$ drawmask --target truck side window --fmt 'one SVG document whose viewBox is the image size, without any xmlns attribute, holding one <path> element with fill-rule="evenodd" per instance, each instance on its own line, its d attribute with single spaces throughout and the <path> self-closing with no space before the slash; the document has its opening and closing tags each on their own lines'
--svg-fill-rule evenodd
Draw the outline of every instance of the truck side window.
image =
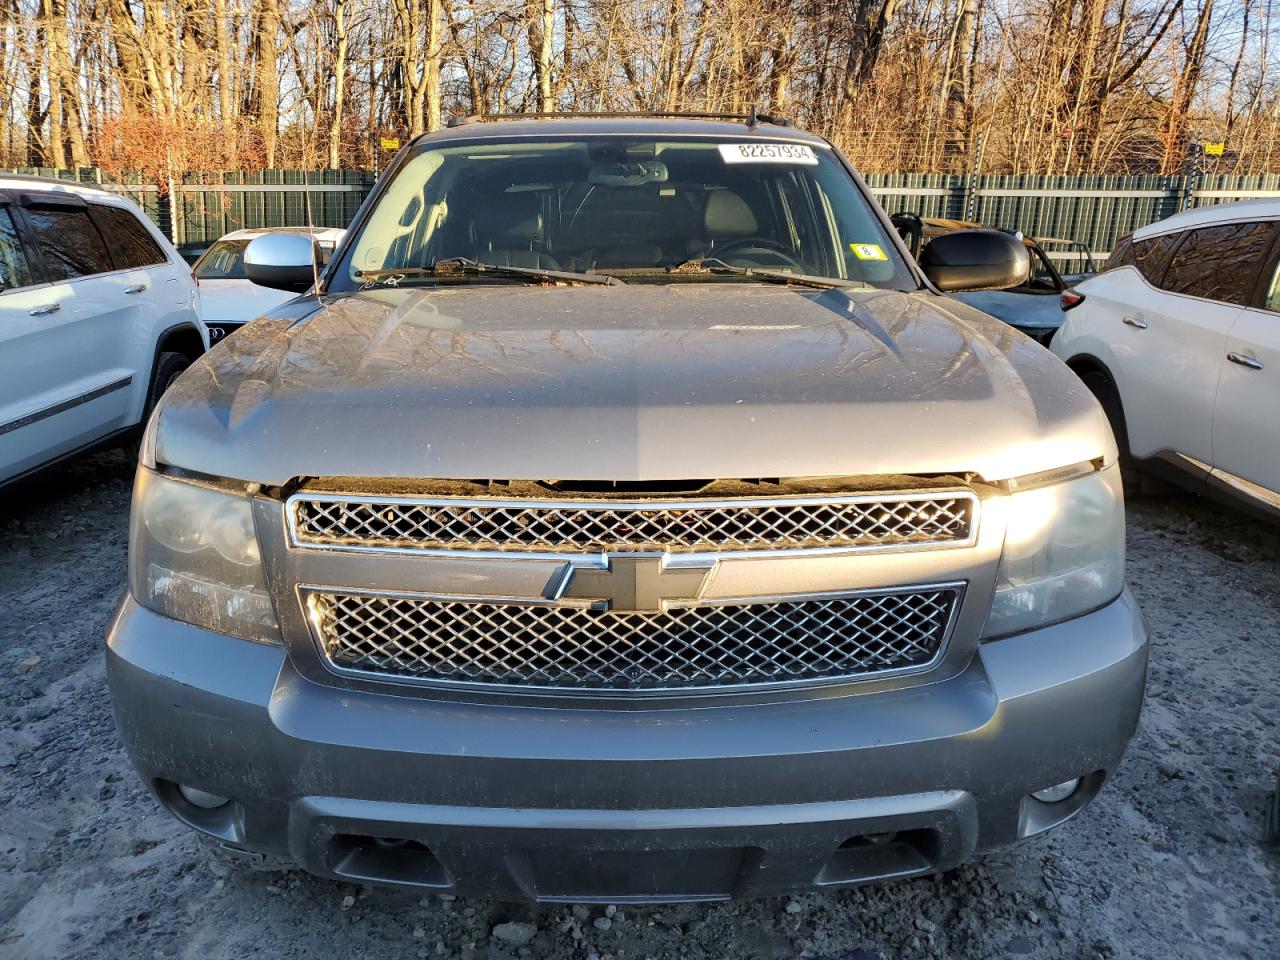
<svg viewBox="0 0 1280 960">
<path fill-rule="evenodd" d="M 6 290 L 30 285 L 32 281 L 31 273 L 11 216 L 7 209 L 0 207 L 0 294 Z"/>
</svg>

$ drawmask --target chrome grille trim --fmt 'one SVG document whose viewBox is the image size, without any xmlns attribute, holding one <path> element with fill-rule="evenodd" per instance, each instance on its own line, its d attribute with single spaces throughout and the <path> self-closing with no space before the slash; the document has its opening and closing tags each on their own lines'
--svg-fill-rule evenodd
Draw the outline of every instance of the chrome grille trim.
<svg viewBox="0 0 1280 960">
<path fill-rule="evenodd" d="M 694 601 L 653 612 L 613 612 L 589 602 L 561 602 L 522 598 L 466 597 L 314 586 L 299 587 L 317 648 L 327 668 L 338 675 L 382 681 L 464 689 L 588 695 L 648 695 L 787 688 L 925 672 L 941 661 L 963 598 L 963 582 L 815 595 Z"/>
<path fill-rule="evenodd" d="M 373 496 L 300 492 L 288 498 L 287 513 L 291 545 L 296 548 L 427 555 L 563 557 L 652 550 L 683 554 L 749 552 L 753 555 L 970 546 L 976 541 L 978 497 L 969 490 L 949 490 L 838 496 L 800 496 L 703 500 L 692 498 L 648 498 L 641 500 L 523 499 Z"/>
</svg>

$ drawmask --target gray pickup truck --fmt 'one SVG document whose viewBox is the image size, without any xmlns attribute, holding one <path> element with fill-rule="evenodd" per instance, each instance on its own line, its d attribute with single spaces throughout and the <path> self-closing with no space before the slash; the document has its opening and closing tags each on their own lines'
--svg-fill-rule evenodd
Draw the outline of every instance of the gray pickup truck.
<svg viewBox="0 0 1280 960">
<path fill-rule="evenodd" d="M 938 291 L 1016 285 L 1028 272 L 1024 245 L 997 231 L 962 231 L 934 240 L 917 266 L 849 163 L 827 141 L 756 116 L 715 120 L 619 117 L 473 120 L 415 139 L 392 162 L 317 281 L 310 242 L 283 235 L 255 239 L 244 256 L 250 280 L 307 293 L 203 356 L 165 395 L 146 431 L 133 501 L 129 586 L 108 633 L 108 667 L 119 731 L 144 781 L 167 810 L 232 854 L 294 864 L 320 875 L 509 899 L 646 902 L 756 896 L 934 873 L 1060 824 L 1089 804 L 1119 763 L 1143 702 L 1148 639 L 1123 575 L 1124 520 L 1116 447 L 1100 406 L 1069 370 L 1030 338 Z"/>
</svg>

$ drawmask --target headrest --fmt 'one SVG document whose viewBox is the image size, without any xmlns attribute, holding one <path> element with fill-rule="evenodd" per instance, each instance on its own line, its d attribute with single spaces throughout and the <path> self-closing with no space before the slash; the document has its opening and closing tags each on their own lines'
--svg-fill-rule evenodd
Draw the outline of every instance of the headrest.
<svg viewBox="0 0 1280 960">
<path fill-rule="evenodd" d="M 738 194 L 722 189 L 712 191 L 708 197 L 704 215 L 704 223 L 707 235 L 716 237 L 737 236 L 745 237 L 756 235 L 758 230 L 757 220 L 746 202 Z"/>
<path fill-rule="evenodd" d="M 492 242 L 495 238 L 527 240 L 541 237 L 543 232 L 543 216 L 539 193 L 531 191 L 503 192 L 489 196 L 474 209 L 472 217 L 479 239 Z"/>
</svg>

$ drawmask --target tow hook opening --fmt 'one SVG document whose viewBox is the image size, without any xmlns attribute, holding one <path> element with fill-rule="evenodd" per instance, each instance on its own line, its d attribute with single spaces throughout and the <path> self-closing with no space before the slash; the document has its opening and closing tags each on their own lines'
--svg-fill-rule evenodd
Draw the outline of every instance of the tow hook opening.
<svg viewBox="0 0 1280 960">
<path fill-rule="evenodd" d="M 378 882 L 426 887 L 445 888 L 452 886 L 452 881 L 444 867 L 427 846 L 418 840 L 407 838 L 349 834 L 336 834 L 330 842 L 330 859 L 333 873 L 343 877 Z"/>
<path fill-rule="evenodd" d="M 928 873 L 935 871 L 939 857 L 939 836 L 933 829 L 911 829 L 899 831 L 880 832 L 857 835 L 845 839 L 837 848 L 818 876 L 817 883 L 821 885 L 850 884 L 888 878 Z"/>
</svg>

